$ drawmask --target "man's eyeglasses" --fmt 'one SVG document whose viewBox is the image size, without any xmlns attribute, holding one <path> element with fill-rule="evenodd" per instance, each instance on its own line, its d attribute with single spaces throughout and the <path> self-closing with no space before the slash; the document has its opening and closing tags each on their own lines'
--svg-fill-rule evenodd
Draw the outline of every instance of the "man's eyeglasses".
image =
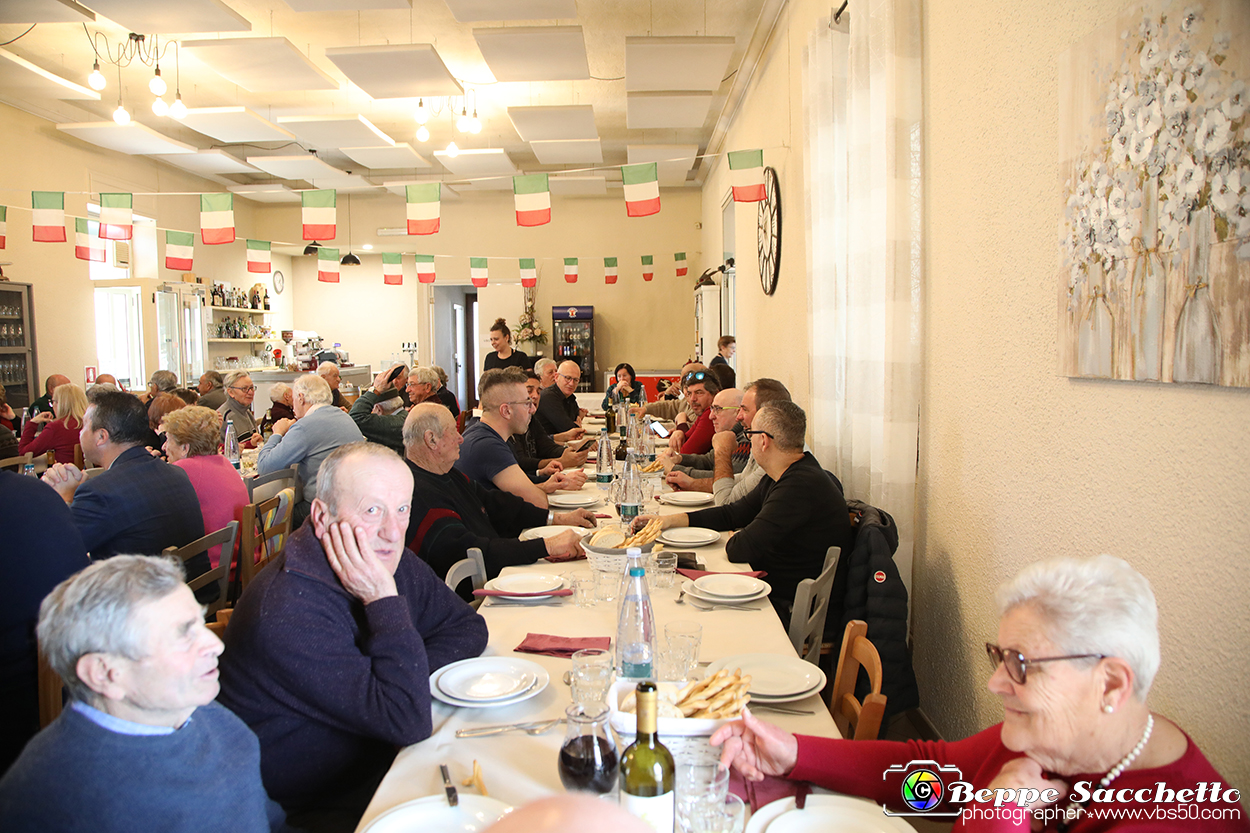
<svg viewBox="0 0 1250 833">
<path fill-rule="evenodd" d="M 236 386 L 231 386 L 230 389 L 245 392 L 254 392 L 257 386 L 251 385 L 246 387 Z"/>
<path fill-rule="evenodd" d="M 558 374 L 558 378 L 571 382 L 576 383 L 580 382 L 580 376 L 571 376 L 563 374 Z"/>
<path fill-rule="evenodd" d="M 769 432 L 762 430 L 746 430 L 743 432 L 746 436 L 757 435 L 763 435 L 771 439 L 775 439 L 774 435 Z"/>
<path fill-rule="evenodd" d="M 718 406 L 712 405 L 711 410 L 718 412 L 736 412 L 740 406 Z"/>
<path fill-rule="evenodd" d="M 985 648 L 993 669 L 997 670 L 999 663 L 1003 665 L 1009 678 L 1016 684 L 1025 685 L 1027 677 L 1027 668 L 1032 665 L 1057 661 L 1087 659 L 1104 659 L 1105 655 L 1095 654 L 1073 655 L 1031 659 L 1016 651 L 1003 649 L 998 646 L 987 642 Z"/>
</svg>

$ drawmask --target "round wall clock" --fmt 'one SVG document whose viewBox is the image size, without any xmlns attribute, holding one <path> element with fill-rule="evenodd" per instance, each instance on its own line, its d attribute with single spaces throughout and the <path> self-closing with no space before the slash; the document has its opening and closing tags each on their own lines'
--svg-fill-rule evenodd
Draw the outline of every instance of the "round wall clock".
<svg viewBox="0 0 1250 833">
<path fill-rule="evenodd" d="M 775 291 L 779 273 L 781 249 L 781 224 L 782 220 L 778 180 L 774 167 L 768 167 L 764 169 L 765 198 L 758 203 L 757 216 L 757 249 L 760 277 L 763 290 L 766 295 L 772 295 Z"/>
<path fill-rule="evenodd" d="M 285 281 L 283 273 L 275 270 L 273 273 L 272 278 L 275 294 L 282 294 L 285 285 Z"/>
</svg>

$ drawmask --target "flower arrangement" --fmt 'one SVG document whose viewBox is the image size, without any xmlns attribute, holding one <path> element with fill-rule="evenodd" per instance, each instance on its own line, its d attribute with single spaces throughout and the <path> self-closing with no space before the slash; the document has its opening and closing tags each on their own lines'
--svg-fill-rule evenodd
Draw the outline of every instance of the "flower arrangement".
<svg viewBox="0 0 1250 833">
<path fill-rule="evenodd" d="M 542 327 L 537 318 L 535 307 L 535 301 L 530 292 L 527 292 L 523 311 L 518 320 L 518 325 L 516 333 L 518 339 L 523 342 L 531 342 L 537 345 L 545 344 L 548 339 L 547 332 Z"/>
</svg>

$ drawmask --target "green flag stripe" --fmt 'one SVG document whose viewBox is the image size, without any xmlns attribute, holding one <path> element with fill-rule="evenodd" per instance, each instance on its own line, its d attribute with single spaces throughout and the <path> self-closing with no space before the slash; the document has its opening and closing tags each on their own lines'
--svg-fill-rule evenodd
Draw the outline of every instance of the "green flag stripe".
<svg viewBox="0 0 1250 833">
<path fill-rule="evenodd" d="M 207 193 L 201 195 L 201 212 L 231 211 L 233 208 L 233 193 Z"/>
<path fill-rule="evenodd" d="M 339 249 L 322 247 L 318 251 L 318 257 L 319 261 L 339 261 Z"/>
<path fill-rule="evenodd" d="M 653 265 L 653 255 L 642 256 L 642 265 Z"/>
<path fill-rule="evenodd" d="M 572 258 L 564 258 L 564 266 L 574 266 L 578 265 L 578 258 L 574 257 Z"/>
<path fill-rule="evenodd" d="M 526 194 L 543 193 L 549 191 L 548 178 L 548 174 L 542 173 L 541 174 L 519 175 L 513 177 L 515 194 Z"/>
<path fill-rule="evenodd" d="M 397 264 L 402 263 L 402 253 L 386 253 L 384 252 L 382 256 L 383 263 L 388 264 Z"/>
<path fill-rule="evenodd" d="M 100 204 L 101 208 L 132 208 L 132 194 L 128 193 L 100 193 Z"/>
<path fill-rule="evenodd" d="M 435 182 L 431 183 L 410 184 L 406 186 L 406 202 L 411 203 L 436 202 L 440 201 L 440 191 L 441 183 Z"/>
<path fill-rule="evenodd" d="M 535 269 L 535 258 L 521 258 L 520 261 L 520 269 Z"/>
<path fill-rule="evenodd" d="M 247 250 L 267 251 L 271 250 L 271 242 L 248 239 L 246 243 Z"/>
<path fill-rule="evenodd" d="M 614 257 L 609 258 L 605 258 L 604 263 L 605 267 L 618 267 L 618 259 Z"/>
<path fill-rule="evenodd" d="M 63 210 L 64 206 L 64 192 L 48 192 L 34 191 L 32 194 L 32 209 L 52 209 Z"/>
<path fill-rule="evenodd" d="M 7 217 L 7 206 L 0 206 L 0 222 L 6 221 Z"/>
<path fill-rule="evenodd" d="M 166 232 L 166 245 L 191 246 L 194 244 L 195 235 L 193 233 L 170 230 Z"/>
<path fill-rule="evenodd" d="M 75 218 L 75 225 L 76 233 L 83 234 L 88 234 L 89 232 L 88 220 L 84 218 Z"/>
<path fill-rule="evenodd" d="M 487 264 L 488 259 L 484 257 L 470 257 L 470 266 L 475 269 L 482 268 L 487 268 L 488 262 Z"/>
<path fill-rule="evenodd" d="M 322 189 L 302 192 L 302 203 L 303 207 L 316 208 L 331 208 L 336 207 L 336 191 L 333 189 Z"/>
<path fill-rule="evenodd" d="M 648 183 L 657 180 L 657 164 L 653 162 L 649 163 L 622 166 L 622 170 L 623 184 L 628 185 Z"/>
<path fill-rule="evenodd" d="M 680 253 L 675 253 L 674 257 L 676 261 L 686 261 L 686 252 L 678 252 Z"/>
<path fill-rule="evenodd" d="M 728 153 L 728 158 L 730 169 L 743 169 L 759 167 L 763 166 L 762 149 L 755 149 L 753 150 L 733 151 Z"/>
<path fill-rule="evenodd" d="M 433 255 L 415 254 L 415 262 L 420 263 L 433 263 L 435 258 Z"/>
</svg>

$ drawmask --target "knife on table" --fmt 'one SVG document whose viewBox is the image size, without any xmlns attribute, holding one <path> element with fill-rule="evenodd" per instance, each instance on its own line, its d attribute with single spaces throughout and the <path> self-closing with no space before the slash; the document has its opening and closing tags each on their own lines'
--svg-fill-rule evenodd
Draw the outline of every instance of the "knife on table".
<svg viewBox="0 0 1250 833">
<path fill-rule="evenodd" d="M 458 806 L 458 796 L 456 788 L 451 779 L 447 765 L 440 765 L 440 770 L 444 785 L 449 806 Z"/>
</svg>

